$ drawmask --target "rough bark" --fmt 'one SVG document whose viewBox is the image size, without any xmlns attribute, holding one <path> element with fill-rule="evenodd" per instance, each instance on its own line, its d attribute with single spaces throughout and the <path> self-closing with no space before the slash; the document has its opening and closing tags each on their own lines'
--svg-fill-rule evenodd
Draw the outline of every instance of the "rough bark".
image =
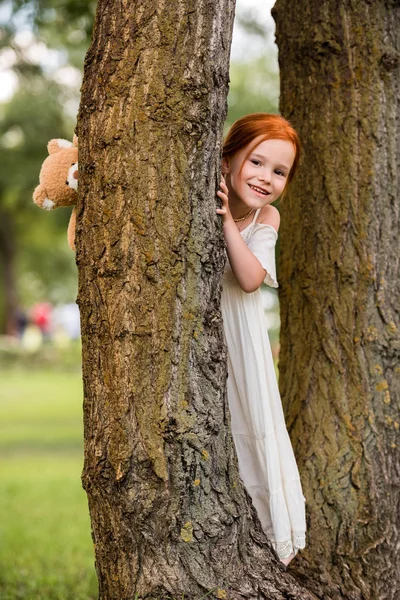
<svg viewBox="0 0 400 600">
<path fill-rule="evenodd" d="M 281 565 L 262 532 L 240 481 L 230 431 L 225 391 L 226 358 L 219 307 L 221 274 L 224 262 L 223 239 L 215 211 L 222 127 L 226 111 L 229 52 L 235 0 L 144 1 L 138 2 L 99 0 L 92 44 L 87 54 L 78 127 L 80 150 L 80 201 L 77 208 L 77 255 L 83 350 L 85 463 L 82 478 L 88 497 L 101 599 L 170 598 L 252 598 L 312 598 Z"/>
<path fill-rule="evenodd" d="M 277 26 L 281 80 L 281 112 L 296 126 L 304 146 L 303 162 L 295 186 L 283 205 L 280 265 L 282 336 L 279 367 L 281 392 L 307 501 L 308 547 L 293 567 L 294 572 L 320 599 L 397 599 L 400 593 L 399 514 L 400 455 L 399 432 L 399 319 L 400 291 L 399 264 L 400 80 L 400 6 L 395 1 L 305 0 L 277 0 L 273 13 Z"/>
</svg>

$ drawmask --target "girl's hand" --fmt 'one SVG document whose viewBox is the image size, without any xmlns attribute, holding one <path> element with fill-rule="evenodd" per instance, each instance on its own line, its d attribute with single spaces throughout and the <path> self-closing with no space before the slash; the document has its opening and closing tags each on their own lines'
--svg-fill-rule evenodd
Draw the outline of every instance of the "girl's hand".
<svg viewBox="0 0 400 600">
<path fill-rule="evenodd" d="M 229 207 L 229 203 L 228 194 L 229 192 L 227 187 L 223 176 L 221 176 L 220 190 L 216 193 L 221 200 L 221 204 L 222 204 L 221 208 L 217 208 L 215 211 L 223 217 L 223 223 L 226 223 L 229 219 L 233 220 Z"/>
</svg>

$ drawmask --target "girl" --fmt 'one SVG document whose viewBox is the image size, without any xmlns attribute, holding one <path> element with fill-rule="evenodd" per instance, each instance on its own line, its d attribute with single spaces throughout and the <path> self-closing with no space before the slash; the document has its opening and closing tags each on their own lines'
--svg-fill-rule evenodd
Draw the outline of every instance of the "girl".
<svg viewBox="0 0 400 600">
<path fill-rule="evenodd" d="M 278 287 L 275 268 L 275 249 L 280 219 L 278 210 L 270 205 L 282 194 L 293 177 L 299 160 L 300 143 L 297 134 L 287 121 L 278 115 L 258 113 L 243 117 L 233 124 L 224 143 L 222 162 L 222 181 L 218 192 L 222 205 L 216 212 L 222 216 L 228 259 L 224 275 L 221 305 L 228 353 L 228 398 L 231 416 L 232 431 L 238 458 L 240 475 L 257 511 L 262 527 L 283 563 L 287 566 L 300 548 L 305 548 L 305 502 L 295 459 L 285 423 L 264 316 L 260 287 L 263 281 L 271 287 Z"/>
</svg>

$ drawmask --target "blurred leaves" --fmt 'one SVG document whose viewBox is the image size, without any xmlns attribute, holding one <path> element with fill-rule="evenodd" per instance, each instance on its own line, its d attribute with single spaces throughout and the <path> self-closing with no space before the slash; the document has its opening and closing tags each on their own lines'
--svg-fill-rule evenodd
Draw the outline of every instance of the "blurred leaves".
<svg viewBox="0 0 400 600">
<path fill-rule="evenodd" d="M 276 113 L 278 108 L 279 78 L 279 74 L 271 66 L 271 61 L 268 56 L 262 56 L 252 60 L 250 63 L 246 62 L 231 63 L 230 76 L 231 81 L 228 99 L 228 112 L 226 124 L 226 130 L 236 120 L 244 115 L 256 112 L 271 112 Z"/>
<path fill-rule="evenodd" d="M 242 13 L 236 13 L 236 20 L 242 29 L 253 36 L 257 36 L 261 38 L 266 41 L 271 32 L 271 29 L 266 29 L 262 23 L 260 23 L 257 17 L 257 11 L 249 9 L 245 9 Z"/>
<path fill-rule="evenodd" d="M 85 52 L 89 45 L 97 2 L 93 0 L 63 0 L 59 2 L 52 0 L 12 0 L 11 4 L 14 15 L 21 14 L 32 29 L 36 36 L 50 48 L 63 49 L 67 54 L 67 62 L 74 67 L 81 69 Z"/>
</svg>

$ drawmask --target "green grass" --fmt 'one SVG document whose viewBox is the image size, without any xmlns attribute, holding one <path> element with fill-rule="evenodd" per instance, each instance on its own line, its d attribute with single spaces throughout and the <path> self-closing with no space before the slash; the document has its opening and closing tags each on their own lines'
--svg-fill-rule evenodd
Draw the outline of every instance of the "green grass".
<svg viewBox="0 0 400 600">
<path fill-rule="evenodd" d="M 82 468 L 82 395 L 80 374 L 72 373 L 12 370 L 1 373 L 0 410 L 0 600 L 90 600 L 97 597 L 97 586 L 86 496 L 81 487 L 80 475 Z"/>
</svg>

